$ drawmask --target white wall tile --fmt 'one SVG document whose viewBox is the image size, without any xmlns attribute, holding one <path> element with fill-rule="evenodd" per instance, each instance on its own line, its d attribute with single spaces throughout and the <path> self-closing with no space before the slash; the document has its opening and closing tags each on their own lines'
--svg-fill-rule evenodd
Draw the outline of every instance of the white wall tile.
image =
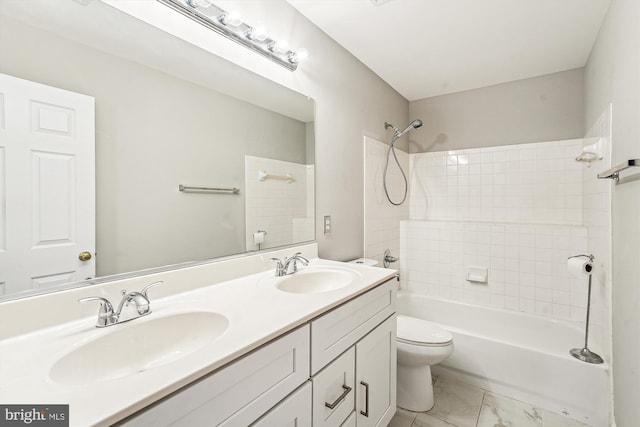
<svg viewBox="0 0 640 427">
<path fill-rule="evenodd" d="M 403 240 L 401 256 L 405 260 L 403 273 L 409 276 L 411 281 L 410 290 L 418 292 L 469 303 L 529 312 L 565 320 L 578 316 L 582 311 L 574 310 L 572 315 L 572 308 L 584 310 L 586 306 L 586 296 L 583 284 L 569 277 L 566 271 L 566 260 L 569 255 L 569 244 L 552 254 L 556 236 L 587 236 L 587 228 L 570 225 L 540 225 L 469 222 L 405 220 L 401 222 L 401 236 L 415 236 Z M 470 265 L 486 266 L 489 270 L 488 284 L 475 284 L 464 280 L 466 268 Z M 520 246 L 521 241 L 530 246 Z M 461 293 L 453 289 L 462 289 Z"/>
<path fill-rule="evenodd" d="M 412 168 L 410 215 L 411 219 L 493 221 L 574 224 L 582 224 L 581 171 L 580 166 L 574 159 L 581 149 L 582 140 L 570 140 L 516 145 L 511 147 L 489 147 L 467 150 L 464 155 L 442 152 L 412 154 L 412 165 L 421 164 L 420 168 Z"/>
<path fill-rule="evenodd" d="M 364 170 L 365 194 L 364 198 L 365 210 L 364 233 L 365 239 L 363 256 L 377 260 L 382 267 L 384 250 L 389 249 L 394 256 L 399 257 L 401 250 L 401 238 L 400 221 L 408 218 L 410 199 L 408 195 L 406 202 L 400 206 L 394 206 L 387 200 L 383 187 L 383 176 L 389 145 L 366 136 L 364 140 L 365 166 Z M 387 186 L 393 201 L 398 203 L 402 198 L 404 190 L 404 182 L 392 154 L 389 163 L 387 179 Z M 423 171 L 433 178 L 434 167 L 436 163 L 441 167 L 438 171 L 443 177 L 446 172 L 444 155 L 437 158 L 431 158 L 423 165 L 419 158 L 412 161 L 414 169 Z M 397 149 L 396 154 L 408 179 L 411 179 L 409 154 Z M 441 177 L 443 185 L 437 191 L 446 194 L 446 179 Z M 427 208 L 418 201 L 413 208 L 419 211 Z M 403 261 L 401 256 L 399 263 L 393 264 L 391 268 L 401 269 Z M 413 232 L 409 233 L 405 237 L 414 236 Z M 403 280 L 403 287 L 408 286 Z"/>
</svg>

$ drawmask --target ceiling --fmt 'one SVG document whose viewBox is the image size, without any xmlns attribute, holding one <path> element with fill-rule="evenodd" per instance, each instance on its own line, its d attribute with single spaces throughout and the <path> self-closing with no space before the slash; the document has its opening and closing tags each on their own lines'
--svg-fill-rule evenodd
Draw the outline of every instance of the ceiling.
<svg viewBox="0 0 640 427">
<path fill-rule="evenodd" d="M 409 101 L 482 87 L 583 67 L 586 63 L 611 0 L 340 0 L 288 0 L 289 3 L 372 70 Z"/>
</svg>

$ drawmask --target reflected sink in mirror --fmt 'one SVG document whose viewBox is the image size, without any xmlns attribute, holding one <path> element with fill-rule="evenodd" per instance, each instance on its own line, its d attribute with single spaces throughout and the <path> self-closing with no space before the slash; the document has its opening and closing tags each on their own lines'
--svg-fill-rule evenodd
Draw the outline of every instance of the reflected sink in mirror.
<svg viewBox="0 0 640 427">
<path fill-rule="evenodd" d="M 111 328 L 103 329 L 104 334 L 74 349 L 59 359 L 50 369 L 50 376 L 53 381 L 63 384 L 76 385 L 112 380 L 136 374 L 183 358 L 201 349 L 224 334 L 229 324 L 227 317 L 211 312 L 187 312 L 153 318 L 153 313 L 147 318 Z"/>
<path fill-rule="evenodd" d="M 275 278 L 272 279 L 276 288 L 284 292 L 304 294 L 329 292 L 341 289 L 354 283 L 360 277 L 358 273 L 345 269 L 312 267 L 287 276 Z"/>
</svg>

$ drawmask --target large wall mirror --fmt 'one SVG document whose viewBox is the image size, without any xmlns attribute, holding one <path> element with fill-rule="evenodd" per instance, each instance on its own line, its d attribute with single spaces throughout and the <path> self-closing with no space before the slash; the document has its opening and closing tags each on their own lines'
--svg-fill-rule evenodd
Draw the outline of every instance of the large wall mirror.
<svg viewBox="0 0 640 427">
<path fill-rule="evenodd" d="M 144 23 L 97 0 L 1 0 L 0 7 L 0 188 L 2 207 L 0 211 L 0 299 L 11 299 L 95 282 L 96 278 L 153 270 L 314 240 L 314 108 L 313 101 Z M 180 186 L 196 188 L 180 192 Z"/>
</svg>

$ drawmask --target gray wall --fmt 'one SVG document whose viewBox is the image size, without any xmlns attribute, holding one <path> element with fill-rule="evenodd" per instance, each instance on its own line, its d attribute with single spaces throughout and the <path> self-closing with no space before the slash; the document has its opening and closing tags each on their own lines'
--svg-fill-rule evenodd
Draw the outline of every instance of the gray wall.
<svg viewBox="0 0 640 427">
<path fill-rule="evenodd" d="M 423 128 L 411 135 L 410 153 L 419 152 L 448 150 L 579 138 L 583 136 L 584 125 L 583 104 L 583 68 L 472 90 L 418 100 L 410 103 L 410 118 L 421 118 L 424 123 Z"/>
<path fill-rule="evenodd" d="M 630 181 L 612 186 L 612 243 L 613 297 L 612 306 L 613 320 L 613 359 L 614 413 L 617 426 L 621 427 L 638 425 L 640 418 L 640 406 L 637 401 L 640 394 L 640 372 L 638 365 L 640 358 L 640 287 L 638 283 L 637 270 L 640 260 L 640 174 L 632 170 L 621 173 Z M 585 123 L 587 128 L 611 102 L 613 106 L 612 164 L 616 165 L 629 159 L 640 158 L 640 3 L 636 0 L 613 0 L 587 65 L 585 74 L 586 102 Z"/>
</svg>

